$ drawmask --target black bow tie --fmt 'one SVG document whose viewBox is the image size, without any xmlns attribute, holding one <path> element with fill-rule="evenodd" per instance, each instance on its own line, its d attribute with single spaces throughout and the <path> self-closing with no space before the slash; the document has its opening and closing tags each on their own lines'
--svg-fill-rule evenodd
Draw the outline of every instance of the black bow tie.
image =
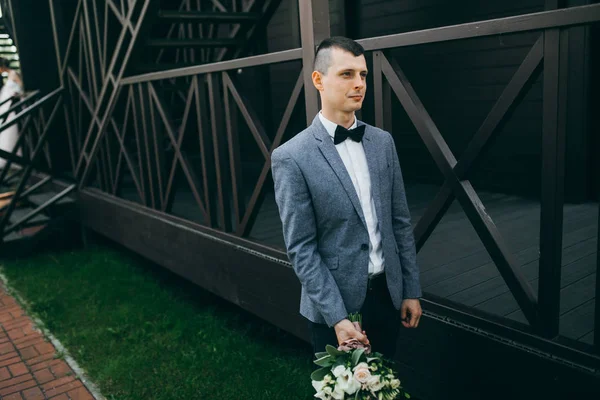
<svg viewBox="0 0 600 400">
<path fill-rule="evenodd" d="M 338 125 L 335 132 L 334 141 L 335 146 L 340 143 L 349 138 L 356 142 L 361 142 L 364 135 L 366 125 L 361 125 L 349 130 L 339 125 Z"/>
</svg>

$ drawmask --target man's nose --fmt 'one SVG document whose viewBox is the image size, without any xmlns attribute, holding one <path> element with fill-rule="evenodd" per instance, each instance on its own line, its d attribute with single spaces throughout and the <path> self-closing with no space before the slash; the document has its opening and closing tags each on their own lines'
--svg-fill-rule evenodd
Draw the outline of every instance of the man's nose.
<svg viewBox="0 0 600 400">
<path fill-rule="evenodd" d="M 355 78 L 355 88 L 360 89 L 358 88 L 363 88 L 365 83 L 362 77 L 363 76 L 357 75 L 359 76 Z"/>
</svg>

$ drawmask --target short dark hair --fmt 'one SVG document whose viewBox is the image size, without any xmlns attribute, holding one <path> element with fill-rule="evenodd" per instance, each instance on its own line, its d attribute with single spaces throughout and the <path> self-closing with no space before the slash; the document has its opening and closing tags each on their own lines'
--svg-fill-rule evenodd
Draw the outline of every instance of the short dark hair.
<svg viewBox="0 0 600 400">
<path fill-rule="evenodd" d="M 317 49 L 314 64 L 314 70 L 318 71 L 324 74 L 326 73 L 331 63 L 331 48 L 338 48 L 349 52 L 357 57 L 364 54 L 364 49 L 360 44 L 353 40 L 342 36 L 335 36 L 323 40 L 319 45 Z"/>
</svg>

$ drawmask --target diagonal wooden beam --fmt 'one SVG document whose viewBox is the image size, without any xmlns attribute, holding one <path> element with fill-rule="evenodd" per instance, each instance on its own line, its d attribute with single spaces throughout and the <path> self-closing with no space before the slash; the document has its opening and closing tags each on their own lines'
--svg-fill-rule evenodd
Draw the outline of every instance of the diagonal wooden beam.
<svg viewBox="0 0 600 400">
<path fill-rule="evenodd" d="M 303 70 L 301 70 L 297 79 L 286 107 L 272 144 L 269 150 L 269 156 L 265 162 L 254 190 L 250 198 L 248 206 L 244 216 L 236 232 L 240 236 L 247 236 L 252 228 L 264 197 L 264 190 L 266 179 L 270 171 L 271 160 L 270 155 L 274 149 L 278 147 L 282 139 L 290 120 L 295 107 L 297 103 L 304 84 Z"/>
<path fill-rule="evenodd" d="M 133 163 L 128 153 L 124 142 L 124 138 L 126 133 L 126 122 L 128 121 L 129 113 L 129 107 L 132 107 L 133 100 L 132 100 L 131 96 L 128 96 L 128 104 L 125 117 L 125 121 L 123 125 L 123 131 L 122 135 L 119 135 L 116 125 L 114 121 L 112 121 L 114 132 L 121 150 L 119 154 L 120 159 L 124 158 L 128 166 L 141 201 L 144 201 L 144 196 L 139 177 L 136 175 Z M 116 174 L 114 192 L 118 189 L 118 185 L 116 183 L 119 178 L 119 171 L 117 171 Z"/>
<path fill-rule="evenodd" d="M 92 91 L 90 91 L 90 95 L 94 99 L 98 99 L 98 89 L 95 58 L 94 55 L 94 47 L 92 43 L 92 28 L 90 22 L 88 6 L 87 1 L 83 1 L 83 25 L 85 29 L 85 35 L 87 51 L 87 57 L 86 57 L 88 66 L 89 74 L 91 78 L 91 83 Z"/>
<path fill-rule="evenodd" d="M 104 16 L 103 39 L 103 45 L 102 49 L 103 55 L 103 61 L 102 68 L 104 76 L 103 79 L 106 79 L 106 74 L 107 58 L 107 45 L 108 39 L 107 35 L 108 31 L 108 4 L 109 3 L 105 2 L 104 12 Z"/>
<path fill-rule="evenodd" d="M 543 36 L 540 36 L 531 49 L 496 102 L 478 130 L 464 151 L 455 169 L 456 174 L 461 178 L 465 176 L 472 165 L 476 162 L 477 158 L 482 156 L 485 150 L 490 144 L 495 135 L 503 126 L 521 100 L 541 73 L 544 50 L 544 43 Z"/>
<path fill-rule="evenodd" d="M 100 9 L 97 4 L 97 0 L 92 0 L 92 6 L 91 6 L 93 13 L 94 23 L 92 24 L 95 29 L 96 45 L 96 49 L 98 53 L 98 57 L 100 69 L 100 79 L 103 80 L 105 79 L 105 73 L 104 68 L 105 62 L 104 58 L 105 58 L 103 51 L 103 45 L 101 39 L 100 30 L 100 26 L 99 11 Z"/>
<path fill-rule="evenodd" d="M 67 44 L 67 46 L 63 60 L 58 62 L 61 62 L 59 66 L 60 70 L 60 76 L 64 78 L 66 67 L 68 63 L 71 47 L 75 38 L 75 37 L 79 23 L 79 16 L 82 11 L 82 4 L 83 0 L 79 0 L 73 20 L 73 23 Z"/>
<path fill-rule="evenodd" d="M 154 160 L 154 166 L 156 173 L 155 175 L 157 187 L 157 201 L 160 202 L 160 209 L 162 209 L 164 205 L 164 188 L 166 185 L 164 181 L 164 152 L 162 148 L 162 144 L 164 137 L 162 131 L 157 129 L 160 127 L 154 111 L 154 107 L 152 107 L 152 103 L 150 100 L 149 115 L 149 120 L 152 129 L 151 132 L 152 145 L 154 152 L 152 159 Z M 153 85 L 150 81 L 147 84 L 148 90 Z"/>
<path fill-rule="evenodd" d="M 242 114 L 261 152 L 265 158 L 269 158 L 269 149 L 271 146 L 271 142 L 266 133 L 256 114 L 250 105 L 250 102 L 241 95 L 236 88 L 233 82 L 233 80 L 226 71 L 222 73 L 223 77 L 224 85 L 226 85 Z"/>
<path fill-rule="evenodd" d="M 151 0 L 139 0 L 143 1 L 138 21 L 129 41 L 123 60 L 117 60 L 129 29 L 124 25 L 122 29 L 108 70 L 107 77 L 104 82 L 96 107 L 95 118 L 101 121 L 100 126 L 93 122 L 90 125 L 83 146 L 82 153 L 76 168 L 76 172 L 79 176 L 79 189 L 84 186 L 92 164 L 92 162 L 98 149 L 98 145 L 104 133 L 111 113 L 121 88 L 120 81 L 126 67 L 148 8 Z M 130 20 L 135 6 L 129 9 L 127 20 Z M 84 167 L 83 165 L 86 155 L 90 160 Z M 92 147 L 88 154 L 88 144 L 92 141 Z M 120 65 L 115 65 L 119 61 Z"/>
<path fill-rule="evenodd" d="M 207 159 L 212 156 L 209 150 L 207 151 L 205 143 L 207 136 L 210 137 L 209 132 L 208 114 L 209 115 L 207 104 L 202 96 L 206 94 L 206 86 L 203 77 L 200 79 L 196 79 L 196 84 L 194 87 L 194 91 L 196 118 L 196 124 L 198 131 L 199 148 L 200 152 L 203 180 L 204 198 L 207 215 L 206 226 L 213 227 L 213 216 L 212 212 L 213 208 L 211 204 L 210 197 L 211 190 L 208 188 L 214 186 L 211 179 L 212 175 L 209 172 L 208 165 L 212 164 L 212 160 Z"/>
<path fill-rule="evenodd" d="M 184 111 L 182 123 L 179 129 L 177 140 L 177 149 L 180 149 L 182 144 L 192 103 L 193 103 L 197 77 L 194 77 L 190 86 L 186 100 L 186 105 Z M 163 199 L 163 204 L 162 211 L 166 211 L 170 210 L 172 202 L 172 189 L 174 182 L 175 173 L 179 158 L 176 155 L 173 159 L 168 178 L 166 188 Z"/>
<path fill-rule="evenodd" d="M 227 72 L 222 72 L 223 101 L 225 114 L 224 119 L 227 137 L 227 145 L 229 153 L 229 167 L 231 180 L 232 198 L 232 203 L 234 215 L 235 229 L 238 229 L 241 218 L 241 214 L 244 213 L 244 191 L 242 170 L 243 170 L 241 159 L 239 141 L 239 132 L 237 128 L 237 114 L 231 105 L 228 84 Z"/>
<path fill-rule="evenodd" d="M 229 213 L 229 207 L 227 206 L 228 198 L 224 181 L 226 174 L 226 170 L 225 155 L 221 145 L 220 134 L 222 131 L 222 122 L 221 99 L 218 82 L 219 75 L 210 73 L 207 76 L 207 87 L 209 100 L 211 128 L 214 160 L 214 169 L 216 177 L 216 206 L 218 218 L 217 223 L 221 223 L 222 230 L 229 231 L 231 227 Z"/>
<path fill-rule="evenodd" d="M 478 157 L 480 157 L 498 132 L 503 124 L 510 116 L 519 102 L 539 75 L 541 71 L 541 62 L 543 58 L 543 39 L 541 35 L 529 52 L 492 108 L 474 136 L 471 140 L 454 168 L 454 172 L 459 179 L 463 179 Z M 433 231 L 451 204 L 454 198 L 450 183 L 446 181 L 433 201 L 420 219 L 415 228 L 415 239 L 419 250 Z"/>
<path fill-rule="evenodd" d="M 129 117 L 131 104 L 132 100 L 130 95 L 128 93 L 125 108 L 125 112 L 122 127 L 123 137 L 117 134 L 117 130 L 115 126 L 113 128 L 121 149 L 117 158 L 117 163 L 115 173 L 115 178 L 113 182 L 112 189 L 112 194 L 116 195 L 120 181 L 120 177 L 123 155 L 125 152 L 126 154 L 123 138 L 127 130 L 127 125 L 129 121 Z M 140 188 L 138 186 L 138 190 L 140 195 L 140 199 L 142 199 Z M 132 175 L 134 175 L 132 170 Z"/>
<path fill-rule="evenodd" d="M 55 97 L 61 94 L 63 88 L 61 87 L 57 89 L 38 100 L 34 103 L 18 113 L 9 121 L 5 122 L 4 124 L 0 125 L 0 132 L 17 123 L 44 105 L 49 102 Z"/>
<path fill-rule="evenodd" d="M 34 120 L 30 114 L 26 119 L 20 130 L 21 133 L 13 149 L 9 154 L 19 159 L 23 159 L 17 155 L 18 152 L 22 147 L 28 134 L 27 130 L 31 121 Z M 14 161 L 13 159 L 7 158 L 0 154 L 0 157 L 6 158 L 6 162 L 4 167 L 0 173 L 0 186 L 4 185 L 6 177 L 9 171 L 11 171 L 11 166 Z M 24 165 L 23 163 L 19 165 Z"/>
<path fill-rule="evenodd" d="M 539 316 L 536 296 L 527 280 L 517 265 L 513 255 L 504 242 L 501 235 L 479 198 L 469 181 L 461 180 L 454 171 L 457 161 L 408 80 L 398 65 L 393 61 L 382 58 L 382 70 L 403 107 L 442 173 L 450 184 L 455 195 L 486 248 L 489 252 L 527 319 L 534 326 L 539 326 Z"/>
<path fill-rule="evenodd" d="M 187 179 L 195 199 L 205 219 L 207 216 L 206 211 L 196 185 L 198 181 L 193 171 L 178 145 L 177 140 L 175 141 L 173 125 L 165 110 L 166 109 L 163 104 L 152 85 L 153 84 L 149 84 L 149 91 L 153 99 L 153 101 L 165 126 L 167 134 L 173 146 L 175 152 L 175 156 L 179 159 L 181 167 Z"/>
<path fill-rule="evenodd" d="M 145 204 L 147 204 L 147 186 L 143 177 L 144 173 L 143 158 L 142 156 L 143 152 L 140 136 L 141 136 L 140 132 L 141 128 L 139 126 L 140 115 L 138 112 L 138 107 L 135 100 L 135 92 L 133 86 L 129 86 L 129 95 L 132 99 L 131 105 L 132 107 L 133 121 L 133 125 L 135 133 L 136 144 L 138 155 L 138 163 L 140 178 L 140 184 L 142 191 L 143 195 L 141 201 Z"/>
<path fill-rule="evenodd" d="M 22 109 L 23 106 L 29 102 L 37 97 L 37 96 L 41 93 L 37 90 L 30 93 L 25 97 L 20 100 L 13 105 L 6 111 L 4 113 L 0 114 L 0 120 L 3 124 L 10 114 L 18 109 Z M 14 100 L 14 98 L 11 98 L 7 100 Z"/>
<path fill-rule="evenodd" d="M 122 25 L 126 25 L 125 16 L 122 12 L 122 10 L 119 10 L 117 6 L 114 4 L 112 0 L 105 0 L 108 6 Z"/>
<path fill-rule="evenodd" d="M 9 226 L 3 231 L 3 235 L 6 235 L 14 231 L 22 225 L 30 220 L 55 203 L 61 200 L 76 188 L 76 184 L 72 184 L 55 195 L 43 204 L 40 205 L 21 218 L 21 219 Z"/>
<path fill-rule="evenodd" d="M 151 126 L 152 122 L 149 118 L 149 113 L 152 106 L 151 101 L 152 101 L 147 84 L 138 84 L 137 87 L 138 103 L 140 114 L 141 128 L 141 138 L 143 139 L 141 143 L 143 154 L 142 153 L 143 159 L 142 163 L 145 164 L 146 169 L 145 180 L 147 184 L 149 198 L 147 196 L 146 206 L 153 208 L 157 207 L 156 203 L 160 195 L 160 193 L 155 185 L 152 166 L 152 159 L 150 149 Z"/>
<path fill-rule="evenodd" d="M 50 115 L 43 132 L 30 157 L 26 166 L 25 167 L 12 199 L 7 208 L 0 221 L 0 232 L 3 232 L 15 208 L 20 196 L 25 189 L 25 186 L 33 170 L 33 166 L 48 137 L 52 123 L 62 103 L 62 96 L 59 96 Z"/>
</svg>

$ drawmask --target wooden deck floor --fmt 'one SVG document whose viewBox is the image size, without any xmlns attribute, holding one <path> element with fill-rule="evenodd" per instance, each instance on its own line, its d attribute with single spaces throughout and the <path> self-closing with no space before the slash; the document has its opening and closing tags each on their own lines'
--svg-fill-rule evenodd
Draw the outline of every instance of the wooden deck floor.
<svg viewBox="0 0 600 400">
<path fill-rule="evenodd" d="M 459 204 L 455 201 L 418 255 L 424 291 L 494 314 L 526 323 L 525 319 L 502 277 Z M 596 269 L 598 221 L 598 203 L 564 205 L 560 332 L 564 336 L 591 344 L 593 339 L 593 323 Z M 478 191 L 482 201 L 502 235 L 514 258 L 536 293 L 539 273 L 539 248 L 540 206 L 539 202 L 515 196 Z M 279 248 L 284 248 L 278 211 L 272 194 L 267 195 L 250 236 L 254 240 Z M 430 185 L 407 185 L 407 195 L 414 225 L 418 220 L 439 189 Z"/>
</svg>

